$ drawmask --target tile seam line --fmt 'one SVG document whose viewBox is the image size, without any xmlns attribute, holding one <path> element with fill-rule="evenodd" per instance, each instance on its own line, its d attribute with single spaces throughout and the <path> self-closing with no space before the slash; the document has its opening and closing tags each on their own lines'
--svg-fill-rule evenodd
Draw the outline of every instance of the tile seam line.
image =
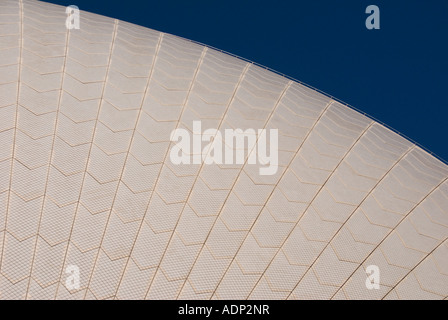
<svg viewBox="0 0 448 320">
<path fill-rule="evenodd" d="M 370 119 L 369 125 L 360 133 L 358 137 L 353 143 L 340 160 L 338 164 L 334 170 L 330 174 L 314 196 L 313 198 L 307 206 L 302 215 L 298 220 L 298 221 L 294 223 L 294 227 L 291 230 L 287 235 L 271 260 L 263 272 L 260 276 L 255 285 L 246 297 L 246 301 L 249 298 L 255 288 L 258 284 L 265 273 L 274 260 L 277 255 L 282 249 L 284 245 L 288 240 L 291 235 L 296 228 L 296 227 L 300 227 L 299 223 L 312 205 L 314 201 L 319 195 L 324 188 L 327 183 L 335 174 L 335 173 L 342 163 L 343 163 L 347 156 L 353 149 L 361 139 L 369 130 L 375 123 L 375 122 Z M 251 227 L 248 234 L 251 233 L 252 229 Z"/>
<path fill-rule="evenodd" d="M 415 149 L 415 145 L 411 145 L 394 163 L 383 175 L 366 195 L 358 205 L 354 208 L 352 212 L 348 217 L 341 225 L 325 246 L 314 260 L 311 265 L 307 267 L 307 269 L 301 278 L 294 287 L 286 298 L 287 300 L 292 293 L 300 283 L 308 272 L 310 271 L 319 258 L 323 253 L 327 247 L 331 246 L 331 242 L 333 241 L 350 219 L 361 206 L 373 192 L 380 183 L 386 178 L 390 171 L 398 165 L 400 161 L 408 155 L 411 151 Z M 265 274 L 264 272 L 262 276 Z"/>
<path fill-rule="evenodd" d="M 159 170 L 158 171 L 157 177 L 154 183 L 154 186 L 149 197 L 148 204 L 147 202 L 145 213 L 144 213 L 139 226 L 128 257 L 125 268 L 122 273 L 114 295 L 112 295 L 116 300 L 116 296 L 120 288 L 121 282 L 125 275 L 129 261 L 131 257 L 135 244 L 136 243 L 142 227 L 145 222 L 144 220 L 146 216 L 147 211 L 149 207 L 159 182 L 161 174 L 165 165 L 165 161 L 169 153 L 170 147 L 172 142 L 170 140 Z M 188 101 L 190 96 L 193 85 L 203 59 L 206 53 L 207 48 L 202 47 L 201 55 L 198 60 L 194 74 L 191 81 L 188 92 L 183 103 L 181 112 L 176 122 L 176 129 L 180 126 L 181 119 L 187 106 Z M 160 46 L 154 61 L 154 68 L 157 57 L 160 50 Z M 159 33 L 164 35 L 166 34 L 161 32 Z M 150 280 L 150 284 L 153 282 Z"/>
<path fill-rule="evenodd" d="M 232 97 L 228 102 L 226 110 L 225 109 L 224 114 L 225 115 L 226 115 L 240 84 L 248 70 L 251 64 L 247 63 L 245 67 L 240 76 L 240 78 L 238 82 L 235 86 L 235 88 Z M 128 258 L 126 263 L 125 268 L 116 291 L 114 295 L 115 298 L 117 294 L 119 287 L 121 283 L 128 264 L 136 242 L 136 238 L 132 246 L 131 251 Z M 192 187 L 188 196 L 187 200 L 184 205 L 181 211 L 180 215 L 181 216 L 190 195 L 193 188 L 194 187 Z M 193 181 L 193 186 L 195 184 L 203 165 L 202 163 L 201 166 L 198 172 L 198 176 L 197 174 L 194 182 Z M 137 233 L 137 237 L 140 232 L 142 226 L 144 222 L 144 220 L 143 221 L 143 222 L 139 229 Z M 224 120 L 224 115 L 221 120 L 219 126 L 219 128 Z M 146 209 L 147 211 L 148 210 L 151 200 L 150 200 L 147 205 Z M 171 238 L 170 238 L 167 247 L 167 249 L 170 242 L 171 242 Z M 144 215 L 143 219 L 145 218 L 146 214 L 146 210 Z M 155 187 L 153 192 L 156 192 Z M 155 277 L 156 273 L 155 271 L 154 275 Z M 158 269 L 158 265 L 156 270 L 157 271 Z M 176 227 L 172 230 L 174 231 Z M 160 260 L 159 264 L 162 261 Z M 179 118 L 179 122 L 181 121 Z M 177 227 L 177 222 L 176 225 Z"/>
<path fill-rule="evenodd" d="M 29 299 L 28 298 L 29 290 L 31 285 L 32 273 L 34 268 L 34 264 L 36 256 L 37 244 L 39 241 L 39 234 L 43 215 L 44 215 L 45 202 L 49 183 L 49 179 L 51 170 L 54 153 L 54 149 L 56 138 L 56 133 L 58 128 L 59 118 L 59 112 L 61 105 L 63 92 L 62 91 L 64 84 L 66 67 L 67 57 L 69 49 L 70 29 L 66 28 L 65 47 L 65 52 L 64 63 L 61 75 L 61 85 L 58 100 L 58 104 L 55 117 L 55 121 L 52 141 L 51 148 L 46 176 L 44 192 L 38 224 L 36 238 L 33 252 L 33 256 L 31 262 L 29 280 L 27 288 L 25 295 L 25 300 Z"/>
<path fill-rule="evenodd" d="M 15 154 L 16 146 L 15 147 L 17 132 L 18 116 L 20 91 L 21 83 L 22 62 L 23 44 L 23 0 L 19 0 L 20 29 L 20 52 L 19 63 L 18 78 L 16 96 L 15 117 L 14 134 L 11 159 L 10 175 L 9 179 L 8 198 L 6 206 L 6 212 L 4 226 L 4 231 L 3 237 L 1 254 L 0 261 L 0 273 L 3 265 L 3 259 L 5 248 L 6 233 L 7 229 L 7 224 L 9 212 L 11 193 L 13 170 Z"/>
<path fill-rule="evenodd" d="M 314 122 L 313 125 L 308 131 L 305 137 L 300 145 L 295 152 L 294 155 L 290 161 L 290 163 L 292 163 L 307 140 L 320 120 L 335 101 L 331 99 L 330 100 Z M 210 299 L 215 294 L 217 289 L 231 265 L 234 259 L 236 254 L 232 256 L 230 263 L 224 272 L 224 273 L 220 280 L 211 294 Z M 256 218 L 257 219 L 263 209 L 266 205 L 266 204 L 270 199 L 273 193 L 272 191 L 271 193 L 265 202 L 259 213 Z M 287 169 L 283 172 L 283 173 L 274 187 L 275 190 L 275 188 L 282 179 L 286 173 Z M 247 238 L 247 234 L 245 238 L 243 241 L 240 245 L 237 251 L 237 253 L 238 253 L 246 238 Z M 252 227 L 252 225 L 248 232 L 248 235 Z"/>
<path fill-rule="evenodd" d="M 57 287 L 54 298 L 56 299 L 61 285 L 62 272 L 65 266 L 70 244 L 71 239 L 79 208 L 79 204 L 81 199 L 82 192 L 84 185 L 91 152 L 93 147 L 93 142 L 95 137 L 98 120 L 104 100 L 103 99 L 108 77 L 109 68 L 108 66 L 107 70 L 104 83 L 102 89 L 101 96 L 99 99 L 99 104 L 91 139 L 90 144 L 89 150 L 86 159 L 86 163 L 84 167 L 84 172 L 79 193 L 78 199 L 76 203 L 75 211 L 71 226 L 69 235 L 67 240 L 67 247 L 65 250 L 64 258 L 63 258 L 58 282 L 59 284 Z M 114 20 L 114 28 L 110 50 L 109 57 L 109 61 L 108 65 L 110 65 L 113 50 L 118 27 L 118 20 Z"/>
<path fill-rule="evenodd" d="M 440 243 L 436 246 L 428 253 L 410 270 L 394 285 L 393 285 L 387 293 L 385 293 L 381 300 L 384 300 L 390 292 L 396 289 L 403 280 L 416 270 L 418 266 L 424 262 L 425 260 L 430 258 L 433 253 L 434 252 L 440 247 L 447 243 L 448 239 L 448 237 L 444 238 L 446 239 L 440 241 Z M 422 287 L 422 290 L 427 291 L 423 289 Z"/>
<path fill-rule="evenodd" d="M 350 275 L 341 285 L 339 289 L 331 296 L 330 300 L 341 290 L 348 281 L 355 273 L 358 269 L 362 267 L 363 265 L 372 254 L 374 252 L 375 252 L 386 239 L 388 239 L 389 235 L 393 233 L 393 231 L 397 229 L 406 218 L 422 203 L 445 182 L 448 181 L 448 177 L 445 177 L 435 186 L 416 204 L 413 207 L 397 224 L 375 247 L 367 256 L 362 262 L 360 262 L 356 268 Z"/>
<path fill-rule="evenodd" d="M 110 211 L 99 246 L 98 247 L 98 252 L 96 256 L 88 282 L 86 286 L 87 289 L 84 298 L 85 299 L 92 279 L 95 272 L 95 268 L 97 264 L 98 258 L 101 250 L 105 251 L 102 247 L 103 242 L 107 232 L 107 228 L 111 217 L 114 212 L 114 207 L 116 199 L 117 194 L 120 186 L 120 182 L 122 182 L 123 175 L 129 155 L 131 154 L 130 150 L 133 145 L 135 133 L 138 132 L 137 129 L 142 112 L 144 112 L 143 107 L 145 101 L 148 93 L 149 92 L 149 88 L 154 71 L 158 53 L 162 42 L 164 37 L 164 33 L 160 33 L 159 36 L 151 67 L 148 76 L 144 92 L 143 92 L 139 110 L 131 138 L 120 176 L 118 180 L 117 186 L 111 206 Z M 124 274 L 125 269 L 124 267 L 123 272 Z M 108 255 L 105 253 L 111 261 Z M 153 191 L 148 191 L 151 193 Z"/>
<path fill-rule="evenodd" d="M 228 193 L 220 207 L 218 214 L 215 216 L 215 220 L 210 228 L 204 241 L 201 245 L 201 248 L 198 253 L 196 258 L 191 266 L 186 278 L 179 290 L 176 296 L 177 300 L 186 283 L 189 276 L 199 256 L 202 251 L 207 240 L 220 216 L 220 215 L 226 204 L 229 198 L 232 193 L 234 187 L 238 181 L 240 176 L 243 172 L 247 175 L 244 169 L 252 153 L 256 148 L 259 139 L 258 135 L 256 141 L 252 148 L 248 152 L 244 162 L 235 179 L 235 180 L 230 189 L 228 189 Z M 287 91 L 288 91 L 293 83 L 290 79 L 285 85 L 280 94 L 274 106 L 265 122 L 263 126 L 263 130 L 266 130 L 266 128 L 269 123 Z M 224 124 L 224 117 L 219 127 L 220 129 L 223 122 Z M 184 207 L 188 204 L 188 198 L 187 200 Z M 190 208 L 195 212 L 196 216 L 197 214 L 193 208 Z M 195 183 L 199 175 L 199 173 L 196 178 Z M 252 178 L 249 177 L 252 182 L 253 184 Z M 206 185 L 208 184 L 203 181 Z M 191 191 L 189 195 L 190 197 Z M 203 178 L 200 179 L 203 180 Z"/>
<path fill-rule="evenodd" d="M 200 68 L 202 66 L 204 58 L 208 50 L 206 47 L 202 47 L 201 57 L 200 57 L 193 77 L 183 106 L 176 125 L 176 129 L 178 129 L 182 121 L 183 114 L 187 108 L 188 103 Z M 168 167 L 165 163 L 169 153 L 172 142 L 171 140 L 165 154 L 164 159 L 155 183 L 154 188 L 149 201 L 147 205 L 147 209 L 142 219 L 138 232 L 140 233 L 141 228 L 145 222 L 146 213 L 151 203 L 154 193 L 158 193 L 156 191 L 160 178 L 160 176 L 163 170 L 164 166 Z M 165 255 L 167 247 L 171 240 L 173 235 L 181 216 L 182 212 L 181 211 L 169 239 L 161 258 L 159 262 L 160 263 Z M 150 289 L 159 269 L 159 266 L 158 264 L 150 281 L 148 287 L 145 294 L 145 299 Z M 137 241 L 137 237 L 136 237 L 131 251 L 129 255 L 130 257 L 132 253 L 135 245 Z M 118 288 L 116 292 L 118 294 Z M 122 276 L 124 277 L 124 272 Z"/>
<path fill-rule="evenodd" d="M 117 194 L 120 187 L 120 183 L 122 180 L 128 158 L 129 158 L 130 151 L 136 130 L 139 123 L 140 118 L 143 111 L 143 107 L 147 93 L 149 93 L 148 89 L 151 81 L 151 77 L 153 73 L 158 51 L 154 53 L 153 63 L 149 73 L 144 92 L 142 93 L 142 97 L 139 110 L 137 115 L 129 144 L 119 178 L 117 181 L 117 186 L 115 189 L 114 197 L 112 201 L 110 210 L 107 219 L 95 259 L 92 268 L 89 279 L 86 286 L 87 289 L 84 295 L 84 301 L 86 298 L 89 290 L 93 295 L 93 291 L 89 289 L 97 264 L 99 256 L 101 251 L 103 251 L 107 254 L 102 247 L 103 242 L 107 232 L 107 228 L 109 224 L 111 216 L 112 216 L 115 203 L 117 198 Z M 160 32 L 159 36 L 157 49 L 160 44 L 163 39 L 164 34 Z M 110 64 L 108 69 L 113 70 L 112 66 Z"/>
</svg>

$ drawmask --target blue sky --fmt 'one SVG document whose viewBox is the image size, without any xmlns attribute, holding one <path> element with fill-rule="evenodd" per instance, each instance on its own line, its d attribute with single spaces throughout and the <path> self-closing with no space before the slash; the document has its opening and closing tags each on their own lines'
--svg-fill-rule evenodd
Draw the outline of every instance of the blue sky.
<svg viewBox="0 0 448 320">
<path fill-rule="evenodd" d="M 113 1 L 73 0 L 69 1 L 49 0 L 48 2 L 64 5 L 77 5 L 80 9 L 123 20 L 197 41 L 232 53 L 261 64 L 304 82 L 352 105 L 414 140 L 442 158 L 448 161 L 448 79 L 448 0 L 419 1 L 415 0 L 349 0 L 270 1 L 174 0 L 141 0 Z M 380 30 L 369 30 L 365 27 L 366 7 L 372 4 L 380 8 Z"/>
</svg>

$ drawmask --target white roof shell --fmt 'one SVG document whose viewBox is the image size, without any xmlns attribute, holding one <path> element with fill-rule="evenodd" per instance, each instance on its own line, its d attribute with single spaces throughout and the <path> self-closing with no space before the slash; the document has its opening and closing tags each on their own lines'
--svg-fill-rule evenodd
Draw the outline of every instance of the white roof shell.
<svg viewBox="0 0 448 320">
<path fill-rule="evenodd" d="M 443 299 L 448 297 L 448 167 L 424 150 L 362 114 L 307 87 L 245 61 L 171 35 L 81 11 L 81 29 L 67 30 L 65 7 L 38 2 L 4 0 L 0 2 L 0 204 L 0 299 L 9 299 Z M 171 146 L 170 133 L 175 128 L 190 128 L 193 120 L 201 120 L 205 128 L 279 128 L 279 170 L 274 176 L 260 176 L 252 165 L 173 165 L 166 157 Z M 368 290 L 365 285 L 368 265 L 377 265 L 381 271 L 380 290 Z M 78 265 L 80 272 L 80 289 L 67 290 L 65 272 L 68 265 Z"/>
</svg>

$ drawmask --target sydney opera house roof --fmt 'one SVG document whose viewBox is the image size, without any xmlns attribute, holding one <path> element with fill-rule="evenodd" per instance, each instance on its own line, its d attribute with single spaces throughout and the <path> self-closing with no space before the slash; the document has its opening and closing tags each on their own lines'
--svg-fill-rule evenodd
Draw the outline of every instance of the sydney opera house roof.
<svg viewBox="0 0 448 320">
<path fill-rule="evenodd" d="M 67 27 L 66 7 L 28 0 L 1 0 L 0 5 L 0 199 L 0 299 L 448 299 L 448 166 L 420 147 L 363 114 L 315 90 L 249 62 L 175 36 L 83 11 L 79 15 L 79 29 Z M 174 163 L 170 157 L 174 144 L 172 130 L 181 129 L 194 135 L 193 123 L 201 121 L 202 131 L 216 127 L 215 133 L 231 129 L 278 130 L 278 161 L 272 174 L 260 175 L 261 164 L 249 163 L 249 155 L 256 146 L 244 145 L 244 163 Z M 377 267 L 379 288 L 368 287 L 369 266 Z"/>
</svg>

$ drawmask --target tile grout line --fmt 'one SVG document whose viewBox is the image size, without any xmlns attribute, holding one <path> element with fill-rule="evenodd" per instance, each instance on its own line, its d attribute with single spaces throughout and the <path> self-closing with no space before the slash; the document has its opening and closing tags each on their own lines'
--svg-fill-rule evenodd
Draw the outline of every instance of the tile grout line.
<svg viewBox="0 0 448 320">
<path fill-rule="evenodd" d="M 136 119 L 135 124 L 127 152 L 127 154 L 124 161 L 122 170 L 120 175 L 115 193 L 112 202 L 110 211 L 98 249 L 98 252 L 94 262 L 89 280 L 87 286 L 88 290 L 90 283 L 95 271 L 95 267 L 101 250 L 102 250 L 102 245 L 105 236 L 107 232 L 107 228 L 113 211 L 116 199 L 117 194 L 119 189 L 122 178 L 130 152 L 130 150 L 133 144 L 135 132 L 137 132 L 137 127 L 139 123 L 140 118 L 143 111 L 143 107 L 151 80 L 154 71 L 154 67 L 156 62 L 158 53 L 162 42 L 163 42 L 164 33 L 160 33 L 157 44 L 156 49 L 154 53 L 153 62 L 150 69 L 146 83 L 145 90 L 142 95 L 142 99 L 140 105 L 139 111 Z M 126 268 L 126 265 L 123 270 L 123 275 Z M 84 298 L 84 300 L 87 294 L 87 289 Z"/>
<path fill-rule="evenodd" d="M 62 94 L 63 96 L 62 90 L 64 83 L 66 67 L 70 36 L 70 29 L 66 28 L 65 48 L 64 63 L 61 75 L 61 86 L 58 99 L 58 104 L 56 112 L 55 123 L 49 159 L 44 191 L 42 202 L 40 215 L 38 223 L 35 243 L 33 252 L 33 256 L 31 262 L 30 274 L 27 289 L 25 295 L 25 299 L 28 299 L 29 290 L 30 288 L 33 270 L 35 258 L 36 256 L 37 244 L 39 240 L 39 235 L 41 223 L 44 211 L 46 197 L 52 163 L 53 158 L 54 154 L 54 148 L 56 137 L 56 133 L 58 128 L 59 112 L 61 106 Z"/>
<path fill-rule="evenodd" d="M 387 239 L 388 239 L 389 235 L 393 233 L 393 231 L 397 229 L 404 220 L 423 202 L 435 191 L 446 181 L 448 181 L 448 177 L 446 177 L 436 186 L 427 193 L 412 209 L 410 209 L 408 213 L 398 222 L 394 228 L 390 230 L 388 234 L 377 244 L 373 250 L 371 250 L 367 257 L 361 262 L 359 264 L 356 268 L 344 282 L 340 287 L 332 296 L 330 299 L 332 299 L 347 282 L 354 274 L 372 254 L 375 250 L 379 248 L 382 243 Z"/>
<path fill-rule="evenodd" d="M 312 268 L 326 249 L 327 247 L 331 246 L 331 242 L 333 241 L 350 219 L 357 211 L 373 192 L 376 188 L 388 175 L 391 170 L 396 167 L 400 161 L 406 157 L 415 147 L 414 145 L 411 145 L 394 163 L 383 175 L 366 195 L 358 205 L 353 209 L 351 214 L 347 218 L 341 225 L 314 260 L 302 276 L 294 287 L 289 294 L 286 299 L 288 299 L 295 289 L 298 286 L 305 276 Z"/>
<path fill-rule="evenodd" d="M 22 63 L 23 41 L 24 32 L 23 34 L 23 0 L 19 0 L 20 29 L 20 53 L 18 64 L 18 74 L 17 93 L 15 118 L 14 133 L 12 149 L 12 153 L 11 162 L 9 182 L 8 197 L 6 205 L 6 212 L 4 226 L 1 256 L 0 259 L 0 275 L 3 264 L 3 258 L 5 249 L 5 245 L 7 229 L 7 224 L 9 212 L 11 193 L 12 182 L 14 162 L 16 146 L 16 141 L 18 121 L 18 117 L 20 94 L 21 79 Z"/>
<path fill-rule="evenodd" d="M 99 116 L 103 103 L 103 98 L 108 77 L 109 73 L 109 67 L 108 67 L 105 75 L 104 82 L 102 89 L 101 96 L 99 99 L 99 104 L 92 135 L 90 143 L 90 147 L 86 158 L 86 162 L 83 173 L 84 172 L 79 193 L 78 199 L 76 203 L 75 211 L 71 226 L 69 235 L 67 241 L 67 245 L 61 267 L 60 275 L 58 281 L 58 283 L 55 295 L 56 300 L 61 284 L 62 274 L 66 261 L 69 249 L 71 238 L 76 220 L 82 193 L 84 185 L 88 167 L 91 151 L 93 146 L 93 142 L 95 137 L 98 120 Z M 115 42 L 117 31 L 118 24 L 118 20 L 114 20 L 114 28 L 112 37 L 112 41 L 110 47 L 110 51 L 108 61 L 109 61 L 108 66 L 110 65 L 111 57 Z"/>
<path fill-rule="evenodd" d="M 335 101 L 331 99 L 330 100 L 322 110 L 319 115 L 314 122 L 312 126 L 308 131 L 303 140 L 300 144 L 289 162 L 288 166 L 293 162 L 299 152 L 311 133 L 314 129 L 314 128 L 322 117 L 330 107 Z M 226 269 L 223 275 L 211 295 L 210 298 L 211 299 L 215 293 L 218 287 L 230 266 L 234 259 L 235 255 L 229 260 L 231 260 L 229 265 Z M 273 190 L 265 202 L 256 218 L 255 217 L 255 221 L 261 213 L 262 209 L 263 210 L 270 199 L 273 193 Z M 285 170 L 275 185 L 274 190 L 276 187 L 282 179 L 288 169 L 286 166 Z M 240 245 L 237 251 L 238 252 L 243 244 L 248 235 L 247 234 L 245 238 L 243 241 Z M 252 229 L 252 225 L 248 232 Z"/>
<path fill-rule="evenodd" d="M 371 121 L 367 127 L 362 131 L 356 141 L 352 145 L 340 161 L 336 167 L 333 171 L 324 182 L 303 212 L 303 213 L 294 224 L 294 225 L 283 241 L 282 245 L 278 249 L 276 253 L 268 265 L 265 269 L 267 269 L 272 262 L 275 257 L 280 251 L 284 244 L 287 240 L 308 210 L 314 200 L 323 188 L 326 183 L 332 176 L 335 171 L 343 161 L 346 155 L 353 148 L 356 143 L 368 130 L 373 124 Z M 325 109 L 320 115 L 310 130 L 300 146 L 297 150 L 293 158 L 290 162 L 291 164 L 299 154 L 300 151 L 305 143 L 309 138 L 320 121 L 320 120 L 324 115 L 331 107 L 335 103 L 332 99 Z M 220 284 L 224 278 L 234 261 L 236 261 L 236 257 L 238 253 L 244 244 L 245 241 L 251 232 L 255 223 L 254 222 L 247 234 L 243 242 L 238 249 L 238 250 L 232 259 L 221 279 L 212 294 L 212 297 L 216 292 Z M 286 169 L 276 185 L 276 188 L 280 182 L 285 175 L 287 171 Z M 263 207 L 265 207 L 270 198 L 269 198 Z M 272 190 L 270 197 L 273 194 L 274 190 Z M 261 277 L 264 273 L 263 273 L 257 282 L 260 281 Z M 251 293 L 254 288 L 253 287 L 249 294 Z M 262 213 L 260 212 L 257 218 Z"/>
<path fill-rule="evenodd" d="M 236 185 L 242 172 L 244 172 L 244 168 L 248 161 L 252 153 L 256 148 L 259 137 L 257 139 L 253 147 L 247 152 L 247 156 L 238 173 L 231 187 L 228 191 L 228 193 L 220 207 L 219 212 L 216 214 L 215 219 L 203 242 L 201 247 L 185 279 L 182 285 L 177 294 L 176 299 L 178 299 L 184 287 L 187 282 L 190 275 L 202 251 L 206 245 L 206 243 L 220 216 L 227 202 L 233 191 L 234 186 Z M 266 129 L 267 125 L 269 124 L 271 119 L 281 102 L 284 96 L 291 86 L 293 81 L 288 81 L 285 86 L 282 90 L 274 106 L 266 120 L 263 129 Z"/>
<path fill-rule="evenodd" d="M 400 283 L 412 273 L 413 273 L 416 268 L 427 259 L 429 259 L 433 253 L 434 252 L 440 247 L 447 243 L 448 239 L 448 238 L 443 239 L 445 240 L 441 240 L 439 244 L 433 248 L 430 252 L 426 254 L 426 256 L 419 261 L 414 267 L 407 272 L 407 274 L 402 277 L 396 284 L 392 286 L 388 292 L 384 294 L 384 296 L 380 299 L 383 300 L 384 300 L 390 292 L 391 292 L 397 288 Z"/>
<path fill-rule="evenodd" d="M 208 48 L 204 47 L 203 48 L 196 70 L 190 85 L 188 93 L 183 106 L 182 111 L 177 122 L 176 129 L 178 128 L 181 123 L 181 120 L 188 103 L 195 81 L 199 72 L 200 67 L 201 67 Z M 161 262 L 167 250 L 167 246 L 171 240 L 173 234 L 181 215 L 181 212 L 177 221 L 169 240 L 167 244 L 160 260 L 159 261 L 159 265 L 157 265 L 156 270 L 154 274 L 151 278 L 148 288 L 145 295 L 145 299 L 150 289 L 155 278 Z M 148 209 L 152 200 L 152 197 L 156 190 L 160 176 L 165 165 L 165 162 L 170 150 L 171 142 L 170 143 L 165 154 L 163 162 L 155 183 L 154 185 L 154 189 L 151 195 L 150 201 L 148 202 L 147 209 Z M 141 229 L 143 225 L 147 210 L 146 210 L 141 222 L 138 233 Z M 129 255 L 130 258 L 133 251 L 134 245 Z M 134 246 L 137 241 L 137 236 L 135 239 Z"/>
<path fill-rule="evenodd" d="M 250 64 L 246 64 L 246 65 L 240 76 L 240 78 L 238 82 L 235 87 L 234 92 L 228 104 L 226 109 L 223 114 L 226 115 L 230 105 L 235 95 L 238 88 L 239 83 L 241 82 L 244 77 L 245 74 L 250 66 Z M 142 225 L 143 225 L 145 216 L 151 202 L 151 200 L 150 200 L 147 205 L 143 219 L 143 222 L 140 226 L 135 240 L 132 246 L 127 262 L 126 261 L 125 271 L 130 259 L 131 259 L 131 252 L 132 254 L 134 248 L 137 241 L 138 233 L 139 235 Z M 117 294 L 119 289 L 119 286 L 118 286 L 114 296 L 116 297 Z M 180 215 L 178 219 L 180 220 L 181 214 L 182 216 L 183 208 L 180 212 Z M 120 284 L 122 283 L 121 282 L 125 272 L 124 271 L 122 277 L 120 280 Z M 221 124 L 223 120 L 224 116 L 222 117 L 220 124 Z M 197 179 L 197 175 L 196 178 L 193 184 L 193 186 Z M 153 192 L 157 193 L 154 188 Z M 201 171 L 202 165 L 201 166 L 199 172 Z M 169 244 L 168 242 L 167 247 L 168 249 Z M 160 259 L 159 264 L 162 263 Z M 190 190 L 189 196 L 190 194 L 192 190 Z M 168 148 L 168 153 L 169 151 L 169 146 Z M 173 233 L 174 231 L 176 229 L 173 229 Z"/>
</svg>

